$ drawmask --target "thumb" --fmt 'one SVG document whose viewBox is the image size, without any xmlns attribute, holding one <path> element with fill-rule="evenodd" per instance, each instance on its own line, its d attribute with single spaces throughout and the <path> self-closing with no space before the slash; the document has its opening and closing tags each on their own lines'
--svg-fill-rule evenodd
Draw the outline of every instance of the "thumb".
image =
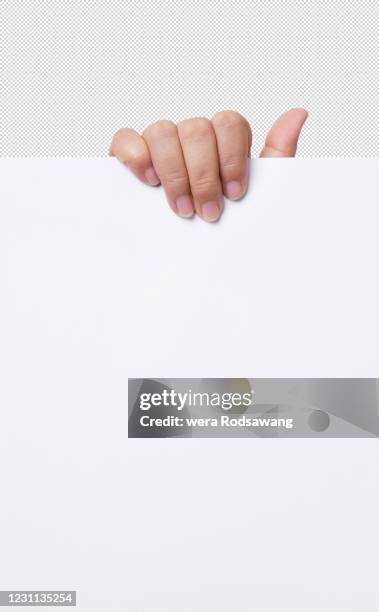
<svg viewBox="0 0 379 612">
<path fill-rule="evenodd" d="M 299 137 L 303 126 L 308 116 L 308 112 L 301 108 L 294 108 L 283 114 L 274 124 L 268 134 L 266 140 L 265 145 L 259 157 L 295 157 Z"/>
</svg>

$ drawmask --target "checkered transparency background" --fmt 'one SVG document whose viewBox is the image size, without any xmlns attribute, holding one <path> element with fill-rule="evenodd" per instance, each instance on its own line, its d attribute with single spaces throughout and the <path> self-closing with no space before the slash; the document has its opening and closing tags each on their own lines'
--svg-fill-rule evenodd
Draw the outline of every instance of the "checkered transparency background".
<svg viewBox="0 0 379 612">
<path fill-rule="evenodd" d="M 197 115 L 211 116 L 217 110 L 232 108 L 244 114 L 252 124 L 255 137 L 254 153 L 262 146 L 265 134 L 274 119 L 290 106 L 305 106 L 311 113 L 298 150 L 301 156 L 379 156 L 379 2 L 375 0 L 259 0 L 219 1 L 157 0 L 0 0 L 0 156 L 105 156 L 113 132 L 121 126 L 130 126 L 140 130 L 159 118 L 179 119 Z"/>
</svg>

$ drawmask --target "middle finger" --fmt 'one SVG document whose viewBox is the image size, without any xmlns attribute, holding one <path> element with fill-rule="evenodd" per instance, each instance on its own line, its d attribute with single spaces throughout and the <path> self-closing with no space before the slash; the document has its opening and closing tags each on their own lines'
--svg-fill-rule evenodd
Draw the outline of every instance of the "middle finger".
<svg viewBox="0 0 379 612">
<path fill-rule="evenodd" d="M 182 121 L 178 125 L 178 132 L 186 165 L 196 212 L 206 221 L 216 221 L 222 212 L 223 206 L 222 186 L 220 181 L 218 155 L 216 137 L 211 122 L 204 118 L 195 118 Z"/>
</svg>

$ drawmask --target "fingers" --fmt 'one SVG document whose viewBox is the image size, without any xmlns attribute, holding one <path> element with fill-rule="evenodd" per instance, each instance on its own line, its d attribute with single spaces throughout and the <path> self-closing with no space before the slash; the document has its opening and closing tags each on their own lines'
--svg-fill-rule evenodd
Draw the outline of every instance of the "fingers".
<svg viewBox="0 0 379 612">
<path fill-rule="evenodd" d="M 308 116 L 307 111 L 301 108 L 294 108 L 282 115 L 274 124 L 268 134 L 265 145 L 261 153 L 260 157 L 295 157 L 297 146 L 301 130 Z"/>
<path fill-rule="evenodd" d="M 127 128 L 122 128 L 114 135 L 110 149 L 109 154 L 116 157 L 120 161 L 126 164 L 139 179 L 150 185 L 158 185 L 160 181 L 154 169 L 149 149 L 146 143 L 140 135 L 135 130 Z"/>
<path fill-rule="evenodd" d="M 141 137 L 135 130 L 126 128 L 120 130 L 114 135 L 109 154 L 115 156 L 129 167 L 139 179 L 150 185 L 162 184 L 171 208 L 181 217 L 191 217 L 195 212 L 206 221 L 216 221 L 220 216 L 224 207 L 223 196 L 236 201 L 247 192 L 249 161 L 252 138 L 251 129 L 247 120 L 235 111 L 224 111 L 215 114 L 211 121 L 205 118 L 197 118 L 185 120 L 176 125 L 170 121 L 158 121 L 147 128 Z M 308 114 L 304 109 L 298 108 L 289 111 L 279 118 L 269 132 L 260 157 L 291 157 L 295 155 L 299 137 Z"/>
<path fill-rule="evenodd" d="M 149 148 L 153 165 L 165 190 L 167 199 L 171 207 L 176 213 L 185 218 L 191 217 L 194 213 L 194 206 L 191 191 L 190 183 L 176 125 L 170 121 L 158 121 L 147 128 L 143 133 L 143 137 Z"/>
<path fill-rule="evenodd" d="M 219 166 L 222 183 L 223 192 L 228 199 L 236 200 L 242 197 L 245 193 L 247 189 L 248 177 L 248 161 L 252 140 L 252 135 L 250 126 L 248 122 L 243 116 L 236 112 L 232 111 L 224 111 L 215 114 L 212 119 L 212 123 L 216 136 L 219 159 Z"/>
<path fill-rule="evenodd" d="M 195 118 L 182 121 L 178 125 L 178 133 L 188 174 L 195 210 L 204 220 L 212 222 L 218 219 L 223 209 L 223 202 L 222 187 L 220 177 L 216 136 L 210 121 L 204 118 Z"/>
</svg>

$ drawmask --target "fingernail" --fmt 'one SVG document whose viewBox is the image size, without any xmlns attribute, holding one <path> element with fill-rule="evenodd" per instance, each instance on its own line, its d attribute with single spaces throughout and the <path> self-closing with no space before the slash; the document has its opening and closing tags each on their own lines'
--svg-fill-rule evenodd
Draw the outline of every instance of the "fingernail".
<svg viewBox="0 0 379 612">
<path fill-rule="evenodd" d="M 216 201 L 211 201 L 204 204 L 203 203 L 202 210 L 202 216 L 205 221 L 212 222 L 217 220 L 220 215 L 220 209 Z"/>
<path fill-rule="evenodd" d="M 239 181 L 234 180 L 227 183 L 226 184 L 226 193 L 225 195 L 230 199 L 236 199 L 242 196 L 243 191 L 242 190 L 242 186 L 240 181 Z"/>
<path fill-rule="evenodd" d="M 179 196 L 176 200 L 176 204 L 178 213 L 181 217 L 188 218 L 193 216 L 194 210 L 191 197 L 187 195 Z"/>
<path fill-rule="evenodd" d="M 149 167 L 144 173 L 144 175 L 147 181 L 150 185 L 157 185 L 161 182 L 153 167 Z"/>
</svg>

